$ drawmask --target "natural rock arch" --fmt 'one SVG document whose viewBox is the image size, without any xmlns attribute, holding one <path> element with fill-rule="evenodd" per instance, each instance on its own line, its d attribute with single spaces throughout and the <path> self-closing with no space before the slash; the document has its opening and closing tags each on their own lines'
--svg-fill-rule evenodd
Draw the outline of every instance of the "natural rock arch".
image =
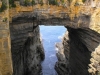
<svg viewBox="0 0 100 75">
<path fill-rule="evenodd" d="M 71 4 L 67 4 L 69 5 L 65 8 L 62 4 L 61 6 L 51 5 L 47 5 L 45 4 L 42 6 L 38 4 L 33 6 L 20 6 L 19 2 L 16 2 L 16 8 L 12 8 L 8 11 L 7 9 L 4 15 L 4 13 L 0 14 L 5 16 L 0 18 L 4 19 L 4 17 L 5 17 L 9 18 L 7 21 L 9 20 L 10 22 L 11 23 L 4 24 L 3 31 L 0 33 L 4 35 L 1 36 L 0 46 L 4 49 L 1 49 L 5 51 L 6 52 L 2 52 L 1 50 L 1 56 L 3 56 L 4 53 L 6 55 L 0 59 L 4 61 L 0 61 L 1 64 L 9 60 L 10 61 L 6 64 L 1 65 L 0 72 L 0 74 L 8 74 L 12 75 L 12 69 L 11 64 L 12 66 L 11 60 L 10 49 L 10 45 L 6 45 L 9 44 L 10 44 L 10 40 L 9 34 L 11 35 L 11 47 L 12 51 L 13 69 L 13 74 L 16 75 L 25 75 L 29 74 L 29 75 L 33 74 L 35 75 L 39 73 L 41 65 L 40 66 L 40 61 L 44 59 L 44 55 L 43 48 L 41 44 L 41 42 L 39 38 L 39 29 L 38 25 L 41 24 L 50 24 L 54 25 L 63 24 L 68 29 L 69 33 L 69 39 L 67 42 L 66 35 L 63 43 L 65 51 L 65 55 L 69 62 L 69 64 L 61 63 L 58 62 L 56 66 L 56 70 L 58 70 L 58 72 L 60 75 L 59 71 L 60 71 L 62 75 L 62 71 L 58 68 L 60 67 L 64 68 L 63 72 L 66 73 L 66 71 L 67 71 L 69 75 L 78 75 L 82 74 L 84 75 L 88 75 L 89 73 L 90 72 L 95 75 L 97 72 L 99 75 L 99 67 L 97 67 L 97 65 L 100 66 L 100 61 L 96 61 L 100 58 L 98 50 L 99 49 L 100 39 L 100 26 L 99 22 L 100 18 L 99 17 L 100 15 L 99 0 L 94 0 L 97 1 L 96 4 L 95 8 L 84 4 L 82 6 L 82 0 L 81 1 L 81 3 L 75 4 L 76 2 L 77 1 L 73 0 Z M 88 73 L 88 64 L 90 63 L 90 68 Z M 36 53 L 36 55 L 30 54 L 32 53 Z M 6 48 L 7 49 L 9 53 L 7 54 Z M 89 60 L 89 59 L 92 58 L 91 60 L 91 64 Z M 78 55 L 75 54 L 74 51 L 78 54 L 80 54 Z M 68 53 L 69 57 L 67 56 L 67 52 L 70 52 Z M 76 64 L 79 67 L 77 68 L 76 69 Z M 9 12 L 9 17 L 8 16 L 7 12 Z M 9 31 L 9 25 L 10 27 L 10 34 Z M 84 63 L 81 59 L 84 59 Z M 63 67 L 63 65 L 66 65 L 66 67 Z M 82 58 L 80 59 L 79 60 L 79 56 Z M 69 47 L 69 49 L 65 49 L 68 47 Z M 97 59 L 95 56 L 95 55 L 98 57 Z M 91 58 L 91 54 L 92 52 L 92 56 Z M 5 22 L 2 23 L 6 23 L 6 21 Z M 74 60 L 75 62 L 75 63 L 73 62 Z M 6 71 L 6 72 L 3 71 L 7 70 Z M 95 50 L 96 47 L 96 52 Z M 6 68 L 4 67 L 7 66 Z"/>
</svg>

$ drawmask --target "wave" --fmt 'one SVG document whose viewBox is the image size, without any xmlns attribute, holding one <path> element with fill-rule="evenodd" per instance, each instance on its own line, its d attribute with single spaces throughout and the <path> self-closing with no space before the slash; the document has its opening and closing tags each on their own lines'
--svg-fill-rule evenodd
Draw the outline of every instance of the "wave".
<svg viewBox="0 0 100 75">
<path fill-rule="evenodd" d="M 63 35 L 58 36 L 58 39 L 62 40 L 64 36 L 65 33 L 61 34 Z"/>
<path fill-rule="evenodd" d="M 55 55 L 53 54 L 48 57 L 55 57 Z"/>
<path fill-rule="evenodd" d="M 62 40 L 62 36 L 58 36 L 58 39 Z"/>
<path fill-rule="evenodd" d="M 59 49 L 57 47 L 54 49 L 58 52 Z"/>
</svg>

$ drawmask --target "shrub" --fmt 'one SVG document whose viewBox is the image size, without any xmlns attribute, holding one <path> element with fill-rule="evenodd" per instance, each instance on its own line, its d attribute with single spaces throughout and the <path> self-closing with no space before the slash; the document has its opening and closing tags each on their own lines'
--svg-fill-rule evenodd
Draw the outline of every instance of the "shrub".
<svg viewBox="0 0 100 75">
<path fill-rule="evenodd" d="M 6 16 L 3 20 L 3 22 L 7 22 L 7 18 Z"/>
<path fill-rule="evenodd" d="M 84 2 L 87 0 L 82 0 Z"/>
<path fill-rule="evenodd" d="M 41 7 L 43 5 L 43 1 L 42 0 L 40 1 Z"/>
<path fill-rule="evenodd" d="M 61 0 L 62 3 L 64 3 L 64 0 Z"/>
<path fill-rule="evenodd" d="M 57 0 L 49 0 L 49 4 L 52 5 L 58 5 L 58 4 Z"/>
<path fill-rule="evenodd" d="M 34 0 L 32 0 L 32 5 L 35 5 L 36 4 Z"/>
<path fill-rule="evenodd" d="M 16 7 L 15 3 L 14 5 L 14 0 L 9 0 L 9 3 L 10 7 Z"/>
<path fill-rule="evenodd" d="M 29 0 L 25 0 L 24 3 L 25 6 L 28 6 L 30 2 Z"/>
<path fill-rule="evenodd" d="M 2 12 L 7 9 L 7 7 L 6 3 L 3 2 L 1 8 L 0 7 L 0 12 Z"/>
</svg>

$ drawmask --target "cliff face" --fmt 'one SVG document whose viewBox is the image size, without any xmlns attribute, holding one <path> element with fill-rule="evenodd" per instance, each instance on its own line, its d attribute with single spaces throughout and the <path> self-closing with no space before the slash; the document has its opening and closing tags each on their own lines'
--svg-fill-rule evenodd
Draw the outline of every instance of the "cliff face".
<svg viewBox="0 0 100 75">
<path fill-rule="evenodd" d="M 69 52 L 68 39 L 69 41 L 68 35 L 68 31 L 67 31 L 64 36 L 62 42 L 57 43 L 56 46 L 58 48 L 58 52 L 56 53 L 58 60 L 55 65 L 55 68 L 58 74 L 59 75 L 68 75 L 69 73 L 68 63 L 70 62 L 68 62 L 69 56 Z"/>
<path fill-rule="evenodd" d="M 100 59 L 99 53 L 100 49 L 99 51 L 100 37 L 100 21 L 99 23 L 100 17 L 99 18 L 100 15 L 99 0 L 95 0 L 94 2 L 93 5 L 95 5 L 96 6 L 92 6 L 92 3 L 94 1 L 89 2 L 89 0 L 86 1 L 84 5 L 82 1 L 83 0 L 72 0 L 71 4 L 68 3 L 68 5 L 66 8 L 61 6 L 45 5 L 42 6 L 38 4 L 31 7 L 32 6 L 23 7 L 25 6 L 17 6 L 16 8 L 12 8 L 10 12 L 10 17 L 12 24 L 10 28 L 11 30 L 11 37 L 12 43 L 11 41 L 12 49 L 12 54 L 14 71 L 14 75 L 28 75 L 26 74 L 33 75 L 39 75 L 40 69 L 41 69 L 41 65 L 40 64 L 42 59 L 44 59 L 44 55 L 43 48 L 40 41 L 39 37 L 39 29 L 37 25 L 59 25 L 59 24 L 64 26 L 68 29 L 68 33 L 66 33 L 63 39 L 62 43 L 59 43 L 56 45 L 59 49 L 58 54 L 57 52 L 58 61 L 55 66 L 55 68 L 59 75 L 89 75 L 93 74 L 96 75 L 96 73 L 100 72 L 100 64 L 99 57 Z M 29 26 L 29 23 L 32 23 L 32 21 L 34 25 L 30 24 Z M 98 1 L 97 4 L 95 2 Z M 36 21 L 33 20 L 36 19 Z M 66 2 L 65 5 L 66 7 Z M 96 66 L 98 65 L 99 67 Z"/>
<path fill-rule="evenodd" d="M 88 29 L 74 29 L 67 27 L 69 34 L 64 36 L 63 43 L 62 41 L 64 48 L 64 53 L 66 57 L 66 61 L 67 61 L 65 65 L 63 62 L 63 65 L 61 65 L 62 63 L 61 64 L 59 60 L 58 63 L 60 63 L 58 68 L 60 68 L 58 69 L 60 70 L 56 69 L 59 74 L 60 71 L 60 74 L 58 75 L 92 75 L 88 72 L 90 72 L 93 74 L 97 74 L 95 73 L 100 71 L 99 68 L 100 68 L 99 59 L 100 55 L 99 57 L 99 46 L 98 46 L 100 42 L 100 34 L 92 30 Z M 90 70 L 89 67 L 89 65 L 90 66 Z M 68 39 L 69 37 L 69 41 Z M 89 68 L 89 71 L 88 70 Z"/>
<path fill-rule="evenodd" d="M 100 42 L 100 34 L 99 34 L 96 32 L 89 29 L 76 29 L 76 30 L 68 28 L 69 33 L 69 37 L 70 41 L 69 39 L 70 43 L 69 45 L 70 49 L 69 60 L 70 71 L 71 69 L 70 75 L 88 75 L 89 74 L 88 71 L 88 65 L 90 64 L 91 52 L 95 51 L 95 48 L 97 48 Z"/>
<path fill-rule="evenodd" d="M 99 19 L 98 14 L 99 13 L 96 13 L 94 18 L 93 18 L 90 16 L 81 17 L 77 19 L 78 18 L 74 18 L 74 20 L 66 20 L 70 22 L 71 22 L 69 26 L 67 25 L 65 26 L 68 30 L 65 35 L 63 39 L 63 42 L 56 45 L 59 49 L 59 52 L 57 53 L 58 61 L 55 66 L 55 68 L 58 73 L 58 75 L 90 75 L 94 73 L 95 74 L 99 71 L 99 67 L 96 66 L 99 65 L 100 67 L 99 60 L 97 65 L 94 63 L 95 61 L 96 63 L 100 56 L 98 56 L 98 52 L 95 53 L 95 51 L 96 47 L 99 52 L 99 48 L 98 46 L 100 42 L 99 22 L 96 20 Z M 38 20 L 35 20 L 34 23 L 30 23 L 18 24 L 11 25 L 10 29 L 11 29 L 12 48 L 13 62 L 14 71 L 14 75 L 21 75 L 25 74 L 34 75 L 39 75 L 39 74 L 41 67 L 40 62 L 41 64 L 41 59 L 44 59 L 44 54 L 42 50 L 43 50 L 39 37 L 40 37 L 39 35 Z M 81 23 L 77 22 L 81 20 L 83 22 Z M 85 23 L 85 22 L 86 20 L 88 20 L 88 22 L 89 23 Z M 92 21 L 95 20 L 95 21 L 93 24 Z M 50 19 L 48 19 L 48 23 L 49 22 Z M 42 23 L 46 21 L 42 20 L 43 21 Z M 97 12 L 99 12 L 98 10 Z M 92 68 L 91 66 L 92 64 Z M 35 25 L 32 25 L 33 24 Z"/>
<path fill-rule="evenodd" d="M 12 46 L 11 48 L 12 52 L 13 68 L 13 75 L 39 75 L 39 74 L 41 70 L 41 66 L 40 64 L 41 62 L 44 58 L 44 53 L 43 49 L 44 50 L 40 40 L 39 27 L 40 26 L 33 26 L 33 24 L 31 23 L 25 23 L 27 24 L 12 25 L 10 25 L 11 39 L 11 46 Z"/>
</svg>

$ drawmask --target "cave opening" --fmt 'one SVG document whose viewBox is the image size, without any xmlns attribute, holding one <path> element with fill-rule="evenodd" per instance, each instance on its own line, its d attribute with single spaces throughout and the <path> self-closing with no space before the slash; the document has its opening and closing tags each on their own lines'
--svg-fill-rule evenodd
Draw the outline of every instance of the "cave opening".
<svg viewBox="0 0 100 75">
<path fill-rule="evenodd" d="M 58 44 L 56 43 L 63 43 L 61 42 L 64 35 L 66 31 L 66 28 L 63 26 L 46 26 L 42 25 L 38 27 L 40 27 L 40 38 L 42 41 L 44 49 L 45 54 L 45 58 L 43 62 L 41 63 L 42 67 L 42 70 L 41 75 L 57 75 L 57 73 L 55 69 L 55 65 L 59 58 L 57 57 L 57 53 L 59 49 L 58 49 L 56 45 Z M 60 44 L 59 45 L 60 47 Z"/>
</svg>

